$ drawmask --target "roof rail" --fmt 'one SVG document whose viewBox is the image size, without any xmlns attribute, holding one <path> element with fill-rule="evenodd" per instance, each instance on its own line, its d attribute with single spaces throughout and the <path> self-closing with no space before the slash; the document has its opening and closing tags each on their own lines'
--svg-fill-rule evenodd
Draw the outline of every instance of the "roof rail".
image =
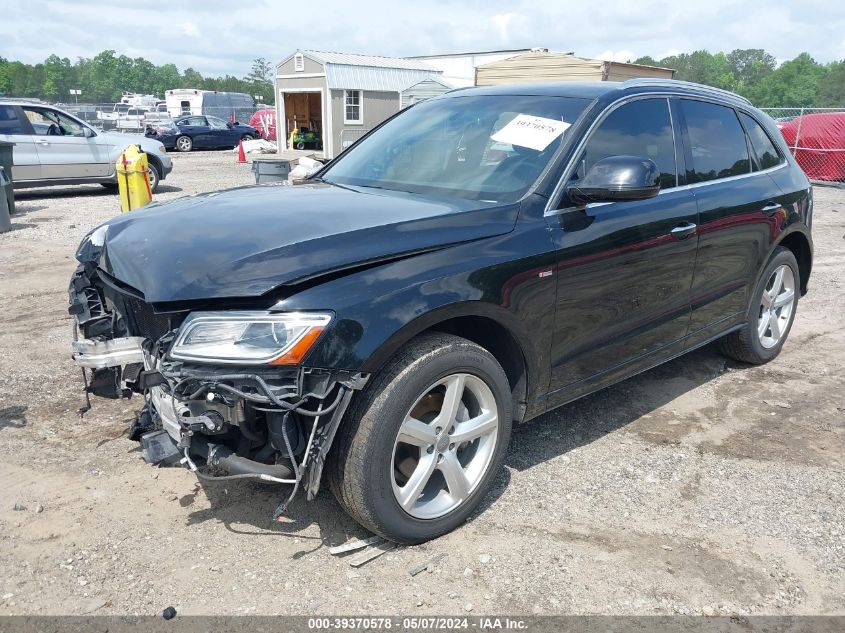
<svg viewBox="0 0 845 633">
<path fill-rule="evenodd" d="M 622 83 L 622 87 L 681 87 L 693 89 L 701 92 L 735 99 L 750 105 L 752 105 L 749 99 L 727 90 L 686 81 L 670 79 L 650 78 L 637 78 L 627 80 Z"/>
</svg>

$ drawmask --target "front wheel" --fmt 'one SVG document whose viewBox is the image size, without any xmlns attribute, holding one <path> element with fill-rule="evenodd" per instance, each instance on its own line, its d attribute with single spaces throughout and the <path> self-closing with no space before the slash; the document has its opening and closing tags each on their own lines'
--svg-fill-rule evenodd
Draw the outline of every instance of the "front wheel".
<svg viewBox="0 0 845 633">
<path fill-rule="evenodd" d="M 151 193 L 155 193 L 157 191 L 160 181 L 160 175 L 159 168 L 153 163 L 148 163 L 148 179 Z"/>
<path fill-rule="evenodd" d="M 753 295 L 746 322 L 743 328 L 720 339 L 719 346 L 721 352 L 731 358 L 752 364 L 763 364 L 775 358 L 780 352 L 787 338 L 795 316 L 800 288 L 800 278 L 797 262 L 792 252 L 785 247 L 778 247 L 763 272 Z"/>
<path fill-rule="evenodd" d="M 248 141 L 254 140 L 254 139 L 253 135 L 249 134 L 244 134 L 241 138 L 241 140 L 245 142 Z"/>
<path fill-rule="evenodd" d="M 357 397 L 341 426 L 328 472 L 329 483 L 336 497 L 354 519 L 372 531 L 392 541 L 405 544 L 419 543 L 449 532 L 464 522 L 480 503 L 501 468 L 510 437 L 512 417 L 511 395 L 507 377 L 496 359 L 483 348 L 463 338 L 434 332 L 417 338 L 399 352 Z"/>
</svg>

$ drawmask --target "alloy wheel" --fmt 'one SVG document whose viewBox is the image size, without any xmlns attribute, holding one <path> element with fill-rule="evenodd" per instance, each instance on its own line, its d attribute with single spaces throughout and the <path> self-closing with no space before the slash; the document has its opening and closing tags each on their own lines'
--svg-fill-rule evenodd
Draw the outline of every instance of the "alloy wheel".
<svg viewBox="0 0 845 633">
<path fill-rule="evenodd" d="M 795 304 L 795 278 L 791 267 L 785 264 L 777 267 L 772 273 L 762 293 L 757 332 L 761 344 L 765 349 L 770 349 L 779 343 L 787 330 Z"/>
<path fill-rule="evenodd" d="M 495 451 L 499 426 L 497 403 L 490 387 L 476 375 L 457 373 L 442 378 L 419 396 L 404 418 L 395 440 L 391 464 L 391 483 L 396 500 L 405 512 L 418 519 L 436 519 L 453 511 L 469 498 L 487 473 Z"/>
</svg>

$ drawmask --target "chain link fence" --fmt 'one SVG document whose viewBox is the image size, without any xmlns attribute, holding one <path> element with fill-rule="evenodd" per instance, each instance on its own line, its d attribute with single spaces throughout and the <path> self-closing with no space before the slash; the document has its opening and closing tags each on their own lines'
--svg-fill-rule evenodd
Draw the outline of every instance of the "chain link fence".
<svg viewBox="0 0 845 633">
<path fill-rule="evenodd" d="M 131 133 L 142 133 L 147 125 L 154 125 L 162 121 L 184 114 L 190 115 L 192 112 L 181 112 L 175 113 L 169 112 L 164 104 L 153 107 L 139 107 L 121 103 L 87 104 L 56 104 L 62 109 L 95 127 L 104 130 L 113 130 Z M 235 110 L 225 107 L 211 107 L 203 106 L 202 115 L 214 116 L 227 122 L 236 121 L 248 125 L 252 115 L 260 108 L 239 108 Z"/>
<path fill-rule="evenodd" d="M 837 184 L 845 185 L 845 108 L 763 108 L 775 121 L 796 160 L 811 181 L 829 184 Z"/>
</svg>

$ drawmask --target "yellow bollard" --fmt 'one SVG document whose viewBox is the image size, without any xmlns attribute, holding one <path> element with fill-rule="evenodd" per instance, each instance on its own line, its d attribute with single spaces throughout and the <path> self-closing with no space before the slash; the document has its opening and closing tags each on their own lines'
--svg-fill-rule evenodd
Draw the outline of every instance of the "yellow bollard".
<svg viewBox="0 0 845 633">
<path fill-rule="evenodd" d="M 142 207 L 150 203 L 152 199 L 152 193 L 150 187 L 148 173 L 148 158 L 138 145 L 131 145 L 121 154 L 116 163 L 116 171 L 118 186 L 121 202 L 121 212 L 127 212 Z"/>
</svg>

